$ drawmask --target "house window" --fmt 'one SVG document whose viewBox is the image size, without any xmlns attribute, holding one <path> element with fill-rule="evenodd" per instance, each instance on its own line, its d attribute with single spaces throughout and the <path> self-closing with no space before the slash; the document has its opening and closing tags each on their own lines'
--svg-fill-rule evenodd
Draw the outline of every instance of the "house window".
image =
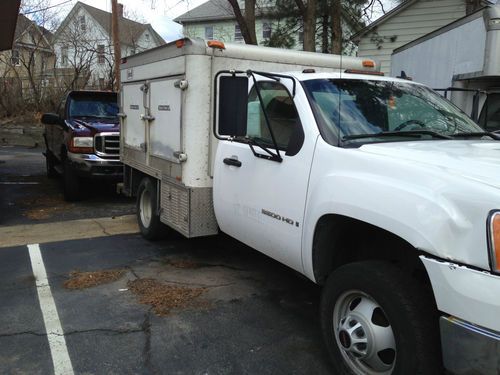
<svg viewBox="0 0 500 375">
<path fill-rule="evenodd" d="M 213 40 L 214 36 L 214 31 L 213 26 L 206 26 L 205 29 L 205 39 L 209 40 Z"/>
<path fill-rule="evenodd" d="M 97 48 L 97 59 L 99 64 L 104 64 L 105 62 L 105 46 L 103 45 L 98 45 Z"/>
<path fill-rule="evenodd" d="M 262 38 L 265 39 L 271 39 L 272 27 L 271 23 L 265 22 L 263 24 L 262 34 Z"/>
<path fill-rule="evenodd" d="M 66 47 L 62 47 L 61 50 L 61 65 L 66 66 L 68 62 L 68 48 Z"/>
<path fill-rule="evenodd" d="M 150 40 L 150 35 L 151 34 L 147 33 L 145 35 L 145 39 L 148 43 Z"/>
<path fill-rule="evenodd" d="M 19 66 L 20 64 L 19 50 L 15 49 L 14 48 L 11 52 L 11 64 L 15 66 Z"/>
<path fill-rule="evenodd" d="M 239 24 L 237 24 L 235 25 L 235 29 L 234 40 L 237 41 L 242 41 L 243 39 L 243 38 Z"/>
<path fill-rule="evenodd" d="M 79 22 L 80 30 L 82 31 L 86 31 L 86 27 L 85 16 L 83 15 L 79 17 Z"/>
</svg>

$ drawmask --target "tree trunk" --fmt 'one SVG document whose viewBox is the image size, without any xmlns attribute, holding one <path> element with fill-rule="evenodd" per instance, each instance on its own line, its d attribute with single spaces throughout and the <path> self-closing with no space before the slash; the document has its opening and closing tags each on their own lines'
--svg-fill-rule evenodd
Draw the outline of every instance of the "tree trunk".
<svg viewBox="0 0 500 375">
<path fill-rule="evenodd" d="M 324 12 L 322 16 L 322 53 L 328 53 L 329 51 L 329 15 L 325 9 Z"/>
<path fill-rule="evenodd" d="M 331 26 L 332 34 L 331 38 L 332 46 L 331 53 L 336 54 L 342 54 L 342 32 L 341 17 L 342 11 L 341 4 L 341 0 L 332 0 L 331 15 Z"/>
<path fill-rule="evenodd" d="M 304 51 L 309 51 L 316 52 L 316 0 L 308 0 L 305 6 L 305 11 L 303 14 L 303 24 L 304 26 L 303 41 L 304 39 L 303 46 Z"/>
<path fill-rule="evenodd" d="M 245 16 L 242 12 L 237 0 L 228 0 L 233 9 L 234 13 L 242 34 L 244 40 L 246 44 L 250 44 L 257 45 L 257 40 L 255 30 L 255 0 L 245 0 Z"/>
</svg>

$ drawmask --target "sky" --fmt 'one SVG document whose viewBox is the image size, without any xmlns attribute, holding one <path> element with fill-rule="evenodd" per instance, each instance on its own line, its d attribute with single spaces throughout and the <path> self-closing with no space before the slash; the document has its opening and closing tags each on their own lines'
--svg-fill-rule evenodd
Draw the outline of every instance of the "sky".
<svg viewBox="0 0 500 375">
<path fill-rule="evenodd" d="M 124 12 L 127 14 L 137 15 L 139 21 L 152 24 L 153 28 L 167 41 L 175 40 L 182 36 L 182 27 L 171 20 L 206 1 L 207 0 L 119 0 L 124 6 Z M 79 0 L 86 4 L 111 12 L 111 0 Z M 58 13 L 64 17 L 71 9 L 78 0 L 73 0 L 59 6 Z M 51 5 L 56 5 L 65 2 L 65 0 L 50 0 Z"/>
</svg>

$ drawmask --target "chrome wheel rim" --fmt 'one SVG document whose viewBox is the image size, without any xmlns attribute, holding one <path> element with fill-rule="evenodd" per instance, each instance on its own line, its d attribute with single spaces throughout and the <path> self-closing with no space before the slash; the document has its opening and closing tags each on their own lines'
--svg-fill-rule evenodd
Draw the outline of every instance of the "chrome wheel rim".
<svg viewBox="0 0 500 375">
<path fill-rule="evenodd" d="M 150 192 L 146 189 L 144 189 L 141 194 L 139 208 L 141 221 L 144 227 L 147 228 L 150 226 L 152 214 L 151 200 L 151 196 Z"/>
<path fill-rule="evenodd" d="M 378 303 L 369 295 L 360 291 L 352 290 L 344 293 L 338 298 L 335 304 L 333 314 L 333 324 L 335 339 L 338 347 L 347 366 L 356 374 L 362 375 L 367 374 L 392 374 L 396 361 L 396 344 L 393 329 L 385 313 Z"/>
</svg>

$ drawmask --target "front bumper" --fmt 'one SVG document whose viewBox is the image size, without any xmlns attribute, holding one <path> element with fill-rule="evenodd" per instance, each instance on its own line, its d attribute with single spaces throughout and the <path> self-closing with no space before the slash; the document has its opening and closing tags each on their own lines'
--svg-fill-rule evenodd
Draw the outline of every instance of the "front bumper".
<svg viewBox="0 0 500 375">
<path fill-rule="evenodd" d="M 489 375 L 496 375 L 500 374 L 500 333 L 488 330 L 452 317 L 440 317 L 440 327 L 442 344 L 443 360 L 445 368 L 452 373 L 458 375 L 478 374 Z"/>
<path fill-rule="evenodd" d="M 438 309 L 451 317 L 442 317 L 440 321 L 444 365 L 451 372 L 457 374 L 500 374 L 500 277 L 485 271 L 474 269 L 447 261 L 442 261 L 422 256 L 420 257 L 425 266 L 431 282 Z"/>
<path fill-rule="evenodd" d="M 119 180 L 123 178 L 123 163 L 118 159 L 102 158 L 94 154 L 81 154 L 68 152 L 67 156 L 70 162 L 71 167 L 75 170 L 78 175 L 84 177 Z"/>
</svg>

